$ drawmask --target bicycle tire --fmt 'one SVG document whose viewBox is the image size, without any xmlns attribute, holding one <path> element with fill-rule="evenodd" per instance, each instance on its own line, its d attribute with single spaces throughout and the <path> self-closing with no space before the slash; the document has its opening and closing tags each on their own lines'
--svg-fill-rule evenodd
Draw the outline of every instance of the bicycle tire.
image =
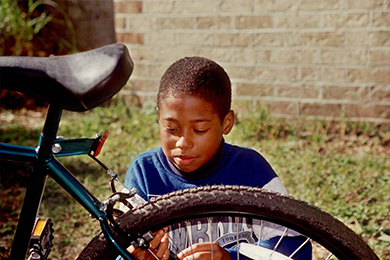
<svg viewBox="0 0 390 260">
<path fill-rule="evenodd" d="M 257 216 L 292 229 L 312 239 L 323 246 L 339 259 L 351 260 L 356 259 L 375 260 L 379 259 L 370 247 L 355 233 L 341 222 L 318 208 L 289 196 L 257 188 L 238 186 L 208 186 L 178 191 L 155 198 L 120 217 L 120 227 L 127 233 L 142 233 L 151 230 L 157 230 L 169 224 L 188 218 L 211 215 L 224 212 L 237 213 L 250 217 Z M 80 254 L 78 259 L 115 259 L 117 254 L 102 233 L 93 238 Z M 128 245 L 128 241 L 118 238 L 120 243 Z"/>
</svg>

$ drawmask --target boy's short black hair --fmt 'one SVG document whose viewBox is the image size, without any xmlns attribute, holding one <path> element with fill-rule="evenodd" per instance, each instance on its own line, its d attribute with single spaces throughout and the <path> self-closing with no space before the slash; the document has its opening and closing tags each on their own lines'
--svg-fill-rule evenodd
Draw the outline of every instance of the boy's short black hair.
<svg viewBox="0 0 390 260">
<path fill-rule="evenodd" d="M 210 103 L 221 120 L 222 121 L 231 109 L 231 83 L 228 75 L 220 65 L 209 59 L 201 57 L 186 57 L 174 62 L 165 72 L 161 79 L 157 99 L 157 105 L 160 109 L 161 100 L 170 95 L 177 97 L 188 96 L 196 97 Z"/>
</svg>

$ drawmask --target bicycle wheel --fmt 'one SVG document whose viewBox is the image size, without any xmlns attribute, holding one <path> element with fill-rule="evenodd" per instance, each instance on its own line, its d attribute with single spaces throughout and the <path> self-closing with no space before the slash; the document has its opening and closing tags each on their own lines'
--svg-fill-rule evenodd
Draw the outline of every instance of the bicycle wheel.
<svg viewBox="0 0 390 260">
<path fill-rule="evenodd" d="M 317 208 L 297 199 L 287 196 L 257 188 L 237 186 L 209 186 L 183 190 L 164 195 L 151 200 L 147 203 L 136 208 L 120 217 L 120 226 L 125 232 L 142 234 L 148 231 L 155 231 L 168 226 L 179 226 L 182 232 L 188 230 L 187 226 L 177 223 L 189 223 L 194 220 L 203 218 L 216 220 L 216 229 L 221 229 L 224 224 L 219 221 L 227 217 L 233 219 L 246 219 L 252 228 L 252 234 L 258 241 L 249 241 L 249 249 L 255 252 L 252 245 L 257 245 L 261 239 L 262 227 L 259 223 L 274 223 L 295 231 L 309 238 L 313 245 L 313 250 L 317 251 L 317 245 L 324 247 L 330 254 L 327 259 L 333 254 L 336 259 L 379 259 L 371 249 L 360 237 L 341 222 Z M 115 259 L 117 254 L 103 235 L 99 233 L 83 250 L 78 259 Z M 296 259 L 296 252 L 280 258 L 271 259 Z M 234 241 L 244 249 L 243 236 L 236 235 L 239 241 Z M 126 245 L 130 243 L 123 238 L 117 240 Z M 181 239 L 187 241 L 186 247 L 190 236 L 186 237 L 181 234 Z M 238 230 L 245 225 L 241 223 L 234 229 Z M 238 259 L 249 259 L 240 254 Z M 211 233 L 213 242 L 221 237 L 213 237 Z M 326 259 L 317 257 L 313 255 L 313 259 Z M 169 246 L 176 247 L 177 243 Z M 179 251 L 185 248 L 180 248 L 175 251 Z M 257 253 L 262 254 L 261 249 Z M 256 229 L 252 227 L 258 225 Z"/>
</svg>

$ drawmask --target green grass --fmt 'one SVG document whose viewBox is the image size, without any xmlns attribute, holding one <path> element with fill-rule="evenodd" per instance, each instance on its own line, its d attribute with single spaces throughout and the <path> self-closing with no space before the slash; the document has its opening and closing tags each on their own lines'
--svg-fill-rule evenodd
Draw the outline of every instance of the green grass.
<svg viewBox="0 0 390 260">
<path fill-rule="evenodd" d="M 315 205 L 328 212 L 345 223 L 362 237 L 382 259 L 390 259 L 389 240 L 390 222 L 389 218 L 390 200 L 389 184 L 390 178 L 390 136 L 389 131 L 378 126 L 364 123 L 309 121 L 303 119 L 293 122 L 272 118 L 266 110 L 249 112 L 247 117 L 239 118 L 231 134 L 226 138 L 228 142 L 254 148 L 264 155 L 281 178 L 291 195 Z M 90 137 L 107 129 L 111 132 L 99 158 L 123 179 L 128 166 L 133 157 L 141 152 L 159 145 L 157 118 L 153 105 L 140 108 L 126 105 L 116 98 L 111 104 L 85 113 L 76 113 L 64 112 L 59 134 L 66 138 L 81 137 Z M 77 203 L 49 178 L 42 205 L 40 215 L 52 218 L 54 222 L 55 238 L 51 259 L 72 259 L 96 232 L 100 228 Z M 26 183 L 27 168 L 1 163 L 1 213 L 0 233 L 4 234 L 0 246 L 9 247 L 11 238 L 15 228 L 19 208 Z M 36 145 L 36 141 L 30 138 L 38 138 L 42 124 L 38 117 L 32 122 L 28 111 L 13 112 L 9 111 L 2 111 L 0 119 L 0 138 L 2 142 Z M 85 156 L 75 158 L 61 159 L 65 166 L 75 173 L 78 179 L 103 201 L 110 194 L 107 183 L 109 178 L 102 169 Z"/>
</svg>

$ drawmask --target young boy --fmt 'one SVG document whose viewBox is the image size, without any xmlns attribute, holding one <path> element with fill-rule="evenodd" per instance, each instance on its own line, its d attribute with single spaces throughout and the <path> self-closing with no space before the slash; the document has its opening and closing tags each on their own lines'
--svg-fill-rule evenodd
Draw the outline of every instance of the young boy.
<svg viewBox="0 0 390 260">
<path fill-rule="evenodd" d="M 231 109 L 231 85 L 230 80 L 223 68 L 213 61 L 200 57 L 192 57 L 178 60 L 169 67 L 161 79 L 157 100 L 157 108 L 160 133 L 161 147 L 140 154 L 133 160 L 126 175 L 125 188 L 136 188 L 140 196 L 147 200 L 152 196 L 159 195 L 186 188 L 210 185 L 242 185 L 259 187 L 283 193 L 287 193 L 282 183 L 266 160 L 257 152 L 251 149 L 232 145 L 225 142 L 222 135 L 228 135 L 234 124 L 234 113 Z M 196 247 L 179 252 L 179 258 L 198 259 L 211 255 L 210 238 L 207 231 L 197 234 L 192 234 L 192 242 Z M 169 254 L 167 233 L 162 230 L 156 233 L 150 245 L 160 259 L 168 259 Z M 230 246 L 221 242 L 213 245 L 213 253 L 214 259 L 228 259 L 236 257 L 236 251 L 227 249 Z M 129 251 L 139 259 L 153 259 L 148 252 L 130 247 Z M 177 242 L 185 248 L 189 246 L 187 242 Z M 207 230 L 209 225 L 206 221 L 200 220 Z M 229 232 L 225 232 L 222 236 L 229 236 Z"/>
</svg>

